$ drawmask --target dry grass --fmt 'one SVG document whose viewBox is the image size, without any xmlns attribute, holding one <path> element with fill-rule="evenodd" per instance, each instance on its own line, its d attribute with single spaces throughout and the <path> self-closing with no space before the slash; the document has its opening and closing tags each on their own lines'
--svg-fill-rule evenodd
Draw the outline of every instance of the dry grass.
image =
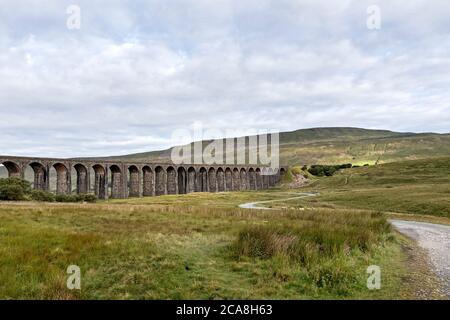
<svg viewBox="0 0 450 320">
<path fill-rule="evenodd" d="M 321 196 L 271 204 L 279 210 L 248 210 L 236 208 L 239 203 L 291 198 L 293 191 L 276 189 L 260 192 L 197 194 L 121 200 L 88 204 L 0 203 L 0 298 L 23 299 L 234 299 L 369 298 L 416 298 L 417 287 L 421 285 L 420 273 L 405 277 L 409 261 L 403 249 L 407 240 L 394 236 L 386 222 L 385 212 L 396 212 L 396 217 L 420 213 L 419 220 L 431 216 L 434 222 L 447 221 L 450 169 L 449 158 L 436 161 L 420 161 L 348 170 L 335 177 L 320 179 L 304 191 L 319 191 Z M 69 291 L 65 286 L 66 269 L 69 264 L 80 265 L 82 272 L 82 292 Z M 382 267 L 382 290 L 369 292 L 366 287 L 366 267 L 374 264 Z"/>
<path fill-rule="evenodd" d="M 365 269 L 370 263 L 386 264 L 387 271 L 398 256 L 387 254 L 386 250 L 395 251 L 396 242 L 386 243 L 375 234 L 382 226 L 383 217 L 353 211 L 309 210 L 254 211 L 222 206 L 189 205 L 184 198 L 179 205 L 152 204 L 126 204 L 110 203 L 88 204 L 59 204 L 9 203 L 0 205 L 0 263 L 2 267 L 0 275 L 0 298 L 63 299 L 153 299 L 272 298 L 276 299 L 325 298 L 395 297 L 399 289 L 397 276 L 388 277 L 390 284 L 383 292 L 369 292 L 365 287 Z M 285 232 L 271 239 L 276 253 L 261 259 L 250 255 L 237 258 L 233 251 L 233 243 L 249 230 L 269 229 L 274 230 L 286 230 L 287 226 L 294 226 L 295 233 Z M 69 291 L 65 286 L 67 265 L 80 265 L 82 272 L 82 292 Z M 294 250 L 300 256 L 299 245 L 312 250 L 306 257 L 320 256 L 322 251 L 326 253 L 327 259 L 310 260 L 307 264 L 281 256 L 279 252 Z M 361 236 L 354 233 L 361 225 L 374 231 L 374 236 Z M 201 195 L 201 201 L 214 202 L 215 196 L 222 199 L 222 195 Z M 266 195 L 251 195 L 250 197 L 266 197 Z"/>
</svg>

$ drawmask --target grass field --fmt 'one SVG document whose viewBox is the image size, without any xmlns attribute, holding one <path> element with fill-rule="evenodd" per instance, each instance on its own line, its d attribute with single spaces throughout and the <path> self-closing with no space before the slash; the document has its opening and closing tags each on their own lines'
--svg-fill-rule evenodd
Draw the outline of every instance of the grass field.
<svg viewBox="0 0 450 320">
<path fill-rule="evenodd" d="M 158 205 L 100 204 L 70 205 L 21 203 L 17 204 L 1 204 L 0 209 L 0 298 L 65 299 L 173 299 L 290 298 L 298 299 L 315 298 L 394 298 L 408 295 L 407 289 L 400 285 L 402 265 L 399 239 L 395 239 L 383 216 L 354 211 L 336 211 L 318 210 L 302 212 L 296 210 L 263 212 L 223 207 L 213 208 L 209 205 Z M 366 269 L 371 263 L 384 267 L 384 285 L 381 291 L 369 291 L 366 287 Z M 82 273 L 82 289 L 79 293 L 66 289 L 66 268 L 72 264 L 80 266 Z M 212 202 L 216 195 L 199 196 Z"/>
<path fill-rule="evenodd" d="M 317 179 L 304 189 L 304 191 L 311 191 L 319 193 L 318 197 L 289 202 L 287 206 L 300 207 L 322 207 L 368 209 L 382 212 L 431 216 L 431 220 L 438 218 L 442 221 L 450 221 L 450 158 L 440 158 L 438 159 L 418 160 L 390 163 L 376 166 L 347 169 L 340 172 L 333 177 Z"/>
<path fill-rule="evenodd" d="M 0 298 L 7 299 L 255 299 L 377 299 L 415 298 L 419 287 L 430 292 L 427 298 L 434 297 L 435 280 L 428 272 L 426 263 L 411 259 L 414 244 L 391 229 L 386 221 L 389 212 L 426 215 L 448 220 L 450 159 L 441 159 L 350 169 L 330 178 L 322 178 L 299 190 L 274 189 L 268 191 L 209 194 L 197 194 L 116 200 L 91 204 L 0 203 Z M 291 192 L 318 191 L 318 196 L 299 200 L 275 202 L 273 210 L 248 210 L 236 208 L 240 203 L 293 197 Z M 82 273 L 82 291 L 71 291 L 66 288 L 66 268 L 72 264 L 80 266 Z M 382 271 L 382 289 L 371 291 L 366 288 L 366 268 L 371 265 L 379 265 Z"/>
</svg>

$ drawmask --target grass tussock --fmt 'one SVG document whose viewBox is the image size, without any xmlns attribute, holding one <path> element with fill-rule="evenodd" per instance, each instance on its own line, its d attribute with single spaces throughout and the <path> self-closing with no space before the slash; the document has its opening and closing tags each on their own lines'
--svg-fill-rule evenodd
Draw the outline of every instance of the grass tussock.
<svg viewBox="0 0 450 320">
<path fill-rule="evenodd" d="M 278 259 L 284 260 L 291 264 L 306 269 L 306 276 L 316 287 L 336 291 L 338 295 L 346 295 L 358 282 L 357 275 L 354 269 L 354 264 L 358 258 L 364 255 L 370 256 L 378 247 L 384 245 L 387 241 L 392 239 L 390 225 L 382 214 L 342 213 L 332 214 L 317 211 L 314 215 L 314 222 L 306 223 L 302 220 L 293 221 L 289 224 L 272 226 L 268 225 L 254 225 L 245 227 L 241 230 L 231 248 L 235 258 Z"/>
</svg>

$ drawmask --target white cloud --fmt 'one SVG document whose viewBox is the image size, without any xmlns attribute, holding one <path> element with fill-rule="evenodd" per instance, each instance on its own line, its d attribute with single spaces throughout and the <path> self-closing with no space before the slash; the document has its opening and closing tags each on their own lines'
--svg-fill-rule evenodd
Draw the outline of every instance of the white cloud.
<svg viewBox="0 0 450 320">
<path fill-rule="evenodd" d="M 366 29 L 366 7 L 374 2 L 342 0 L 337 2 L 288 0 L 268 1 L 205 1 L 78 1 L 82 15 L 82 27 L 80 31 L 67 30 L 65 22 L 67 1 L 48 1 L 45 7 L 36 2 L 3 0 L 0 10 L 0 132 L 2 139 L 0 154 L 13 154 L 47 156 L 87 156 L 119 154 L 164 148 L 177 143 L 171 139 L 173 130 L 187 127 L 200 120 L 206 128 L 229 129 L 244 133 L 271 128 L 285 130 L 321 126 L 354 126 L 409 131 L 447 131 L 450 126 L 450 74 L 450 45 L 448 17 L 450 5 L 444 1 L 376 1 L 382 11 L 382 28 L 378 32 Z"/>
</svg>

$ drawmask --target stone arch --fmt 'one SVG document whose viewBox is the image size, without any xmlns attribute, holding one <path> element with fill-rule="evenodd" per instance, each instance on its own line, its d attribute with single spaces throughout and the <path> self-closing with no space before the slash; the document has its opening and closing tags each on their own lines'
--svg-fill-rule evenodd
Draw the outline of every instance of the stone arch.
<svg viewBox="0 0 450 320">
<path fill-rule="evenodd" d="M 128 167 L 129 175 L 130 179 L 129 180 L 128 191 L 129 189 L 129 197 L 139 197 L 140 195 L 140 174 L 139 170 L 136 165 L 132 165 Z"/>
<path fill-rule="evenodd" d="M 76 171 L 77 179 L 76 186 L 76 190 L 77 194 L 87 194 L 89 191 L 89 177 L 88 170 L 85 165 L 79 164 L 75 164 L 74 167 Z"/>
<path fill-rule="evenodd" d="M 224 192 L 225 190 L 225 174 L 222 168 L 219 168 L 217 171 L 216 179 L 217 181 L 217 191 L 220 192 Z"/>
<path fill-rule="evenodd" d="M 247 190 L 248 188 L 248 184 L 247 173 L 245 169 L 243 167 L 240 171 L 241 188 L 241 190 Z"/>
<path fill-rule="evenodd" d="M 33 185 L 34 189 L 41 190 L 48 190 L 49 187 L 48 172 L 47 168 L 45 166 L 38 162 L 31 162 L 30 165 L 34 172 L 34 180 Z"/>
<path fill-rule="evenodd" d="M 286 174 L 286 170 L 284 168 L 280 168 L 279 173 L 277 178 L 277 182 L 281 182 L 281 181 L 285 175 Z"/>
<path fill-rule="evenodd" d="M 111 178 L 111 198 L 116 199 L 118 198 L 122 198 L 122 172 L 119 166 L 117 165 L 112 165 L 110 166 Z"/>
<path fill-rule="evenodd" d="M 257 190 L 259 190 L 263 189 L 263 183 L 261 173 L 261 169 L 259 168 L 257 168 L 255 172 L 256 178 L 256 186 Z"/>
<path fill-rule="evenodd" d="M 153 196 L 154 194 L 154 175 L 152 169 L 148 166 L 144 166 L 142 170 L 143 172 L 143 196 Z"/>
<path fill-rule="evenodd" d="M 94 194 L 100 199 L 105 199 L 106 197 L 106 171 L 104 167 L 101 165 L 97 164 L 92 167 L 94 171 Z"/>
<path fill-rule="evenodd" d="M 275 185 L 275 176 L 274 172 L 272 168 L 269 168 L 268 171 L 268 186 L 269 188 Z"/>
<path fill-rule="evenodd" d="M 172 195 L 177 194 L 177 174 L 176 170 L 172 167 L 171 166 L 167 168 L 167 194 Z"/>
<path fill-rule="evenodd" d="M 230 168 L 226 168 L 225 173 L 225 190 L 227 191 L 231 191 L 233 190 L 232 177 L 232 172 Z"/>
<path fill-rule="evenodd" d="M 208 174 L 206 168 L 202 167 L 203 168 L 200 168 L 198 177 L 197 181 L 198 185 L 198 191 L 201 192 L 207 192 L 208 190 Z"/>
<path fill-rule="evenodd" d="M 66 194 L 70 193 L 70 177 L 68 168 L 64 164 L 60 163 L 57 163 L 53 165 L 53 167 L 56 171 L 57 176 L 56 183 L 56 193 L 59 194 Z"/>
<path fill-rule="evenodd" d="M 161 166 L 159 166 L 155 168 L 155 195 L 159 196 L 160 195 L 165 195 L 166 193 L 166 174 L 164 170 Z"/>
<path fill-rule="evenodd" d="M 188 169 L 187 178 L 187 193 L 191 193 L 196 191 L 196 173 L 195 168 L 191 167 Z"/>
<path fill-rule="evenodd" d="M 20 168 L 19 165 L 11 161 L 6 161 L 1 163 L 7 170 L 8 172 L 8 177 L 22 178 L 22 173 Z"/>
<path fill-rule="evenodd" d="M 267 168 L 263 168 L 262 173 L 261 171 L 262 181 L 262 188 L 264 189 L 268 189 L 269 187 L 269 177 Z"/>
<path fill-rule="evenodd" d="M 256 184 L 256 174 L 253 168 L 250 168 L 248 174 L 248 182 L 249 184 L 248 189 L 252 190 L 256 190 L 257 189 Z"/>
<path fill-rule="evenodd" d="M 178 170 L 178 194 L 186 194 L 187 192 L 187 176 L 186 171 L 184 167 L 179 167 Z"/>
<path fill-rule="evenodd" d="M 233 191 L 239 191 L 241 188 L 241 182 L 239 170 L 238 168 L 234 168 L 233 171 L 232 181 L 233 187 Z"/>
<path fill-rule="evenodd" d="M 216 170 L 212 167 L 211 167 L 208 172 L 208 182 L 209 192 L 217 192 L 217 183 Z"/>
</svg>

